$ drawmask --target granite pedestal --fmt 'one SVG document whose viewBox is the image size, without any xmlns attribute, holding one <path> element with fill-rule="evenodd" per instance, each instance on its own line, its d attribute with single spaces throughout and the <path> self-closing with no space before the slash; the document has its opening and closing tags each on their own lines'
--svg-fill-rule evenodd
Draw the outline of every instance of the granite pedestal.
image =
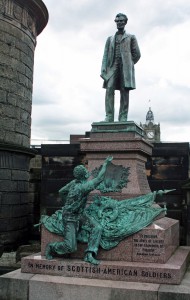
<svg viewBox="0 0 190 300">
<path fill-rule="evenodd" d="M 65 259 L 59 258 L 48 260 L 39 253 L 39 254 L 29 256 L 22 259 L 21 270 L 24 273 L 28 273 L 69 277 L 77 277 L 95 279 L 110 280 L 117 281 L 138 282 L 155 283 L 180 284 L 186 270 L 189 259 L 189 249 L 183 249 L 180 246 L 165 264 L 153 263 L 130 262 L 120 261 L 103 261 L 97 266 L 95 266 L 77 259 Z"/>
<path fill-rule="evenodd" d="M 95 300 L 127 300 L 190 300 L 190 267 L 187 271 L 180 285 L 161 284 L 119 281 L 92 279 L 72 277 L 67 277 L 27 273 L 23 273 L 19 270 L 0 276 L 0 299 L 7 300 L 13 300 L 17 299 L 22 300 L 80 300 L 88 299 Z"/>
<path fill-rule="evenodd" d="M 120 242 L 118 246 L 108 251 L 101 248 L 99 250 L 97 258 L 101 260 L 112 261 L 144 262 L 165 263 L 174 252 L 179 245 L 179 221 L 165 217 L 160 219 L 156 220 L 150 225 L 139 232 L 127 238 Z M 50 232 L 42 225 L 41 238 L 41 255 L 44 256 L 45 252 L 46 245 L 50 242 L 59 242 L 63 241 L 63 237 L 57 235 Z M 70 254 L 70 258 L 83 259 L 85 251 L 87 245 L 79 243 L 77 252 Z"/>
<path fill-rule="evenodd" d="M 129 169 L 129 173 L 128 182 L 124 188 L 119 192 L 112 192 L 107 194 L 117 200 L 132 198 L 150 192 L 145 169 L 145 165 L 148 156 L 150 156 L 152 152 L 152 145 L 143 139 L 143 132 L 142 128 L 133 122 L 125 122 L 121 123 L 119 122 L 110 123 L 101 122 L 97 123 L 93 123 L 89 138 L 80 139 L 81 151 L 86 155 L 86 159 L 88 162 L 88 168 L 90 172 L 99 167 L 100 167 L 107 156 L 113 156 L 113 164 L 122 166 Z M 90 194 L 89 200 L 94 194 L 101 193 L 97 191 L 95 191 Z"/>
<path fill-rule="evenodd" d="M 26 257 L 22 259 L 21 268 L 22 272 L 38 274 L 72 277 L 103 279 L 112 280 L 154 283 L 159 283 L 180 284 L 188 264 L 189 258 L 189 249 L 179 247 L 179 222 L 175 220 L 164 217 L 155 221 L 149 226 L 130 237 L 125 239 L 116 247 L 108 251 L 100 249 L 97 257 L 102 260 L 98 266 L 92 265 L 83 261 L 84 251 L 86 246 L 80 244 L 77 252 L 68 257 L 63 257 L 47 260 L 44 255 L 45 248 L 48 242 L 64 240 L 61 237 L 51 234 L 44 227 L 42 230 L 42 253 Z"/>
</svg>

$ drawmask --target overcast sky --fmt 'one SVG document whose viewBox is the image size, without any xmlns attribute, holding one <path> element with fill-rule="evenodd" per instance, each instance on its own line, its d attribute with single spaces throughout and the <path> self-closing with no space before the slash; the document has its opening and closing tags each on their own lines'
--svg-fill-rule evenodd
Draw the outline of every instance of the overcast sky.
<svg viewBox="0 0 190 300">
<path fill-rule="evenodd" d="M 141 52 L 141 58 L 135 66 L 137 89 L 130 92 L 130 103 L 128 121 L 134 121 L 138 124 L 145 123 L 146 114 L 150 105 L 154 114 L 155 123 L 161 123 L 161 141 L 190 142 L 190 0 L 184 0 L 69 0 L 43 0 L 49 12 L 49 21 L 47 26 L 37 39 L 37 46 L 35 52 L 34 81 L 32 121 L 32 139 L 68 140 L 71 134 L 83 134 L 91 129 L 91 123 L 104 120 L 105 116 L 105 91 L 102 87 L 103 81 L 100 77 L 101 62 L 105 43 L 108 36 L 113 35 L 116 31 L 116 26 L 114 20 L 116 14 L 120 12 L 127 14 L 128 20 L 125 31 L 136 35 Z M 116 92 L 116 119 L 118 114 L 119 104 L 119 92 Z"/>
</svg>

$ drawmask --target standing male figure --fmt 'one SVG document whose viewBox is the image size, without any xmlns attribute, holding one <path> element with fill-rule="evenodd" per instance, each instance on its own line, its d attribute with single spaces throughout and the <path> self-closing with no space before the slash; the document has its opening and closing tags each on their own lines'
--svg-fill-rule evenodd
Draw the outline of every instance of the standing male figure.
<svg viewBox="0 0 190 300">
<path fill-rule="evenodd" d="M 118 120 L 121 122 L 126 122 L 128 113 L 129 101 L 129 91 L 136 88 L 135 81 L 135 76 L 134 65 L 140 58 L 140 52 L 137 41 L 135 36 L 130 34 L 126 33 L 124 29 L 127 23 L 128 19 L 125 14 L 120 13 L 116 15 L 115 21 L 117 25 L 118 30 L 114 36 L 111 36 L 107 39 L 104 52 L 101 71 L 101 76 L 104 80 L 104 84 L 103 87 L 106 88 L 105 105 L 106 115 L 105 122 L 114 122 L 114 98 L 115 90 L 120 90 L 120 105 L 119 116 Z"/>
</svg>

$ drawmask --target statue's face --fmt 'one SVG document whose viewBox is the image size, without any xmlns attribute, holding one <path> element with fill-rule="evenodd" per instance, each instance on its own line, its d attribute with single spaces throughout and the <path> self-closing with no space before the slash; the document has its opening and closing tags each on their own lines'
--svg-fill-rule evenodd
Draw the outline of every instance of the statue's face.
<svg viewBox="0 0 190 300">
<path fill-rule="evenodd" d="M 75 167 L 74 172 L 74 176 L 77 180 L 81 180 L 88 179 L 90 175 L 86 168 L 82 165 L 78 165 L 80 166 Z"/>
<path fill-rule="evenodd" d="M 125 17 L 121 16 L 117 17 L 116 17 L 115 21 L 116 23 L 118 31 L 119 30 L 123 30 L 124 29 L 126 24 L 126 20 Z"/>
</svg>

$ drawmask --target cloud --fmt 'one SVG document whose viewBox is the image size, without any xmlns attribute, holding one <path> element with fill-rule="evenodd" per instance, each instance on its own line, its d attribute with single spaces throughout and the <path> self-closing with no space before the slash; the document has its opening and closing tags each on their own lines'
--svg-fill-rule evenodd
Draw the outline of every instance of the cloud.
<svg viewBox="0 0 190 300">
<path fill-rule="evenodd" d="M 32 121 L 32 138 L 38 136 L 51 139 L 69 139 L 70 134 L 81 134 L 91 129 L 91 122 L 104 120 L 104 103 L 105 91 L 102 87 L 103 80 L 99 77 L 104 46 L 107 37 L 115 32 L 114 16 L 119 12 L 127 13 L 129 19 L 126 29 L 129 33 L 134 33 L 137 37 L 142 54 L 140 61 L 136 65 L 136 75 L 137 89 L 130 92 L 130 101 L 129 118 L 137 123 L 144 122 L 149 105 L 148 100 L 150 99 L 156 122 L 160 122 L 161 128 L 161 134 L 164 140 L 176 140 L 183 139 L 188 142 L 189 138 L 188 130 L 189 126 L 189 76 L 190 62 L 189 58 L 190 48 L 190 43 L 188 39 L 190 24 L 189 18 L 190 8 L 189 0 L 158 0 L 154 2 L 150 0 L 136 0 L 132 1 L 126 0 L 117 1 L 113 0 L 74 0 L 66 1 L 60 0 L 58 4 L 51 0 L 44 0 L 50 15 L 49 23 L 37 40 L 35 56 L 34 87 Z M 119 109 L 119 93 L 116 93 L 116 117 Z"/>
</svg>

